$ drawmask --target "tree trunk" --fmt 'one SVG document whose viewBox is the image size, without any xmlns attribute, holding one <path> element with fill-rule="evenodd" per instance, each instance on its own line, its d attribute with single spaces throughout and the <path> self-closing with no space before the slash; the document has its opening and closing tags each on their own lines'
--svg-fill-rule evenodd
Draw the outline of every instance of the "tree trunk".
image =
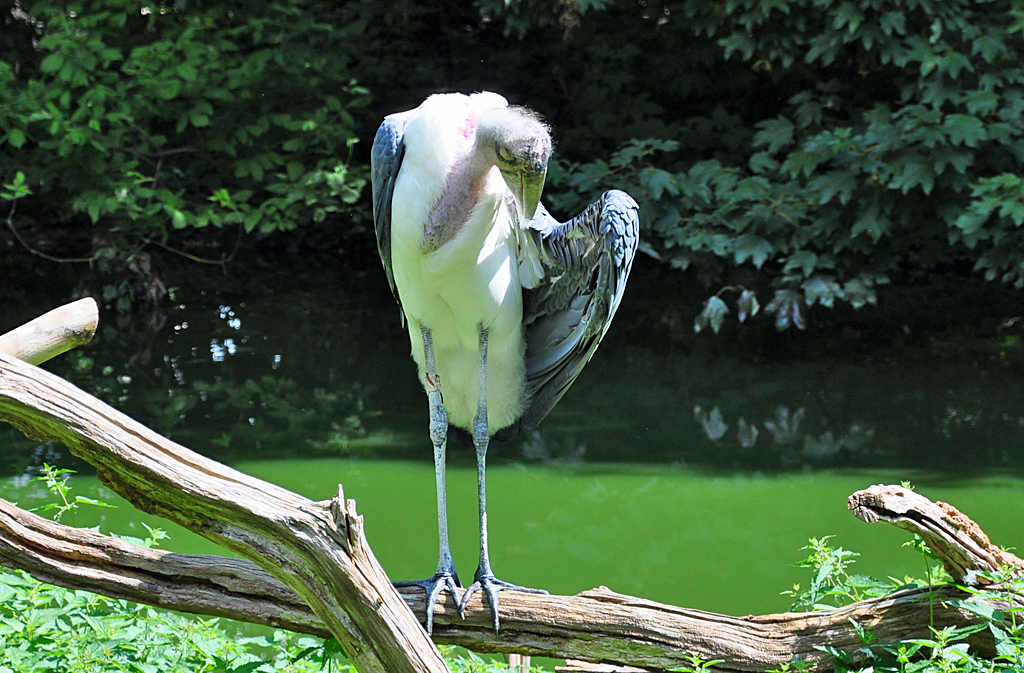
<svg viewBox="0 0 1024 673">
<path fill-rule="evenodd" d="M 33 438 L 60 440 L 76 455 L 95 465 L 103 482 L 144 511 L 166 517 L 250 559 L 187 555 L 140 547 L 90 531 L 55 524 L 0 500 L 0 561 L 47 582 L 172 609 L 221 616 L 335 638 L 361 671 L 443 671 L 446 666 L 414 616 L 425 611 L 423 590 L 409 587 L 397 593 L 367 546 L 354 502 L 342 496 L 320 504 L 208 460 L 162 437 L 53 375 L 0 353 L 0 416 Z M 816 648 L 825 645 L 853 653 L 864 645 L 854 625 L 872 631 L 878 643 L 930 636 L 929 626 L 976 624 L 981 618 L 954 602 L 980 599 L 953 586 L 909 590 L 827 611 L 734 617 L 664 605 L 599 588 L 569 597 L 508 592 L 501 596 L 501 633 L 493 633 L 489 611 L 478 594 L 470 603 L 463 621 L 450 595 L 434 606 L 435 640 L 477 650 L 565 658 L 573 671 L 663 670 L 685 666 L 687 655 L 724 660 L 715 671 L 768 671 L 798 658 L 816 670 L 831 669 L 831 656 Z M 851 495 L 848 507 L 865 522 L 886 521 L 921 535 L 956 579 L 971 586 L 993 581 L 980 573 L 995 573 L 1005 566 L 1024 571 L 1024 561 L 993 546 L 977 525 L 950 505 L 932 502 L 902 487 L 878 486 Z M 992 657 L 995 644 L 985 630 L 972 636 L 972 651 Z"/>
</svg>

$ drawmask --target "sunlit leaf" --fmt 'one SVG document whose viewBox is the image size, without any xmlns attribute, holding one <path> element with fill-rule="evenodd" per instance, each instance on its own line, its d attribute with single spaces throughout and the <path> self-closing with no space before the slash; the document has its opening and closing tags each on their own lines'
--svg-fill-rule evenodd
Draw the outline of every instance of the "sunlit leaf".
<svg viewBox="0 0 1024 673">
<path fill-rule="evenodd" d="M 694 330 L 699 333 L 704 328 L 710 326 L 714 333 L 718 333 L 729 310 L 727 306 L 723 300 L 717 296 L 712 296 L 707 301 L 703 309 L 696 319 L 694 325 Z"/>
<path fill-rule="evenodd" d="M 737 301 L 737 306 L 738 320 L 742 323 L 747 317 L 756 315 L 760 309 L 760 305 L 754 292 L 744 289 L 741 293 Z"/>
</svg>

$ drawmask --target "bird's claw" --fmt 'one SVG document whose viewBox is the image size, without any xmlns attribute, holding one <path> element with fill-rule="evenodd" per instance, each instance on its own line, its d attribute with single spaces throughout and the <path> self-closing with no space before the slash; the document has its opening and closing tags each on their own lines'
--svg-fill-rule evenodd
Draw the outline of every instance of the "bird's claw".
<svg viewBox="0 0 1024 673">
<path fill-rule="evenodd" d="M 432 635 L 434 609 L 438 597 L 443 590 L 447 590 L 456 601 L 458 601 L 458 594 L 456 589 L 461 587 L 457 574 L 453 571 L 438 572 L 434 577 L 423 580 L 393 582 L 394 587 L 415 586 L 423 588 L 426 593 L 425 610 L 425 627 L 428 635 Z"/>
<path fill-rule="evenodd" d="M 481 590 L 487 595 L 490 604 L 493 621 L 493 626 L 496 634 L 499 630 L 498 591 L 509 590 L 535 594 L 548 594 L 546 590 L 525 587 L 509 583 L 498 579 L 491 573 L 482 573 L 478 570 L 475 576 L 474 583 L 467 588 L 458 604 L 460 615 L 464 620 L 466 608 L 472 596 L 476 591 Z"/>
</svg>

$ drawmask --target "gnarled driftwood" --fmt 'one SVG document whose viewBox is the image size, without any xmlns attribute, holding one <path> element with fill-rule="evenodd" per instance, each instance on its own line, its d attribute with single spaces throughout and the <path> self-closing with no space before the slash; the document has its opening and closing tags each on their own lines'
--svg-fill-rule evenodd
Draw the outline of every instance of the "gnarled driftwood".
<svg viewBox="0 0 1024 673">
<path fill-rule="evenodd" d="M 341 645 L 360 671 L 439 673 L 449 668 L 378 564 L 364 538 L 362 518 L 356 514 L 354 502 L 340 495 L 328 503 L 317 503 L 207 459 L 163 437 L 56 376 L 0 352 L 0 417 L 32 438 L 61 441 L 74 454 L 95 466 L 102 482 L 137 507 L 173 521 L 253 561 L 297 593 Z"/>
<path fill-rule="evenodd" d="M 164 516 L 251 559 L 188 555 L 143 548 L 90 531 L 55 524 L 0 500 L 0 563 L 24 569 L 44 581 L 173 609 L 221 616 L 337 638 L 361 671 L 446 670 L 414 616 L 425 611 L 423 591 L 412 587 L 396 593 L 367 547 L 353 502 L 340 495 L 331 501 L 316 503 L 208 460 L 158 435 L 55 376 L 0 353 L 0 416 L 31 436 L 62 441 L 74 453 L 96 466 L 103 481 L 142 510 Z M 602 587 L 572 597 L 505 593 L 501 603 L 501 633 L 491 631 L 489 609 L 476 597 L 461 620 L 451 596 L 434 605 L 435 639 L 481 651 L 503 651 L 570 659 L 570 670 L 663 670 L 684 665 L 686 654 L 724 661 L 715 671 L 767 671 L 798 657 L 818 670 L 830 669 L 830 656 L 815 648 L 821 644 L 853 652 L 863 644 L 852 623 L 873 630 L 879 643 L 929 635 L 929 626 L 974 623 L 978 615 L 954 606 L 949 599 L 971 599 L 955 587 L 906 591 L 824 612 L 732 617 L 670 606 L 618 594 Z M 876 486 L 850 496 L 850 510 L 866 521 L 887 521 L 921 534 L 955 576 L 972 582 L 980 571 L 994 571 L 1005 565 L 1024 568 L 1021 560 L 992 546 L 976 525 L 955 509 L 899 487 Z M 975 651 L 993 653 L 991 638 L 984 632 L 975 635 Z"/>
</svg>

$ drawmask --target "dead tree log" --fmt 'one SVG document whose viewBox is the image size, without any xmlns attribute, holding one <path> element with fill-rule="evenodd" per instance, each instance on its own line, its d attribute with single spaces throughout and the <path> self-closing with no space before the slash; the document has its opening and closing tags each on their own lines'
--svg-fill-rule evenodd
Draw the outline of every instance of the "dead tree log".
<svg viewBox="0 0 1024 673">
<path fill-rule="evenodd" d="M 61 441 L 72 453 L 95 466 L 102 482 L 141 510 L 167 518 L 255 562 L 302 597 L 360 670 L 370 672 L 438 673 L 449 669 L 376 560 L 364 538 L 362 517 L 356 514 L 354 501 L 345 501 L 341 493 L 329 503 L 316 503 L 284 489 L 243 474 L 200 456 L 161 436 L 54 375 L 5 354 L 0 354 L 0 417 L 33 439 Z"/>
<path fill-rule="evenodd" d="M 362 519 L 340 493 L 333 501 L 316 503 L 208 460 L 160 436 L 57 377 L 0 354 L 0 416 L 32 437 L 62 441 L 72 452 L 96 466 L 102 481 L 142 510 L 166 517 L 255 561 L 212 556 L 195 556 L 142 548 L 86 530 L 72 529 L 43 519 L 0 501 L 0 563 L 25 569 L 43 581 L 174 609 L 223 616 L 325 636 L 334 634 L 361 671 L 444 670 L 444 664 L 404 603 L 421 616 L 426 608 L 421 589 L 408 589 L 398 596 L 370 552 L 362 533 Z M 481 651 L 502 651 L 570 659 L 576 670 L 664 670 L 684 665 L 686 655 L 725 660 L 716 671 L 767 671 L 798 657 L 820 671 L 831 667 L 830 657 L 815 647 L 821 644 L 852 652 L 863 645 L 852 623 L 871 629 L 880 643 L 927 636 L 930 627 L 977 622 L 977 614 L 955 606 L 951 599 L 972 600 L 971 595 L 951 586 L 902 592 L 828 611 L 733 617 L 664 605 L 599 588 L 576 596 L 546 596 L 510 592 L 502 597 L 500 634 L 491 631 L 489 610 L 475 597 L 462 621 L 450 596 L 435 606 L 435 639 Z M 850 510 L 866 521 L 887 521 L 921 534 L 957 577 L 967 582 L 1007 565 L 1024 570 L 1021 560 L 992 546 L 977 526 L 953 508 L 897 487 L 874 487 L 850 496 Z M 979 632 L 972 651 L 993 654 L 993 643 Z"/>
</svg>

